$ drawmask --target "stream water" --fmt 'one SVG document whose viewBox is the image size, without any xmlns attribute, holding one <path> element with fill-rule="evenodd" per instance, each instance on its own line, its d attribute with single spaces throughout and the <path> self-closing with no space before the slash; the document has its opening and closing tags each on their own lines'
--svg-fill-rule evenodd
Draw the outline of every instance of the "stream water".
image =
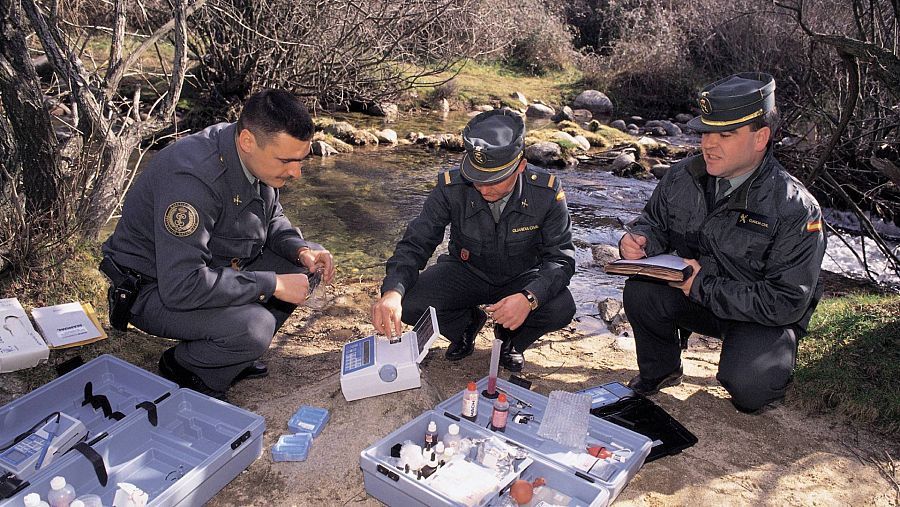
<svg viewBox="0 0 900 507">
<path fill-rule="evenodd" d="M 286 213 L 310 240 L 322 243 L 334 253 L 341 274 L 360 274 L 383 276 L 383 263 L 392 253 L 408 222 L 417 215 L 439 172 L 457 166 L 463 154 L 429 150 L 417 144 L 401 146 L 358 149 L 352 153 L 326 158 L 313 157 L 304 166 L 303 178 L 290 184 L 282 191 L 282 202 Z M 577 245 L 577 270 L 570 286 L 578 306 L 577 319 L 587 326 L 599 325 L 591 315 L 597 314 L 596 301 L 608 297 L 620 298 L 625 278 L 616 276 L 608 276 L 594 263 L 589 244 L 617 244 L 622 231 L 617 218 L 627 221 L 637 216 L 656 183 L 620 177 L 601 171 L 550 169 L 562 180 L 573 221 L 573 234 Z M 412 121 L 384 125 L 395 129 L 402 138 L 410 131 L 429 133 L 458 132 L 469 119 L 465 114 L 456 114 L 443 119 L 435 116 L 417 117 Z M 379 126 L 370 118 L 355 116 L 347 119 L 355 125 Z M 438 251 L 446 250 L 446 243 Z"/>
</svg>

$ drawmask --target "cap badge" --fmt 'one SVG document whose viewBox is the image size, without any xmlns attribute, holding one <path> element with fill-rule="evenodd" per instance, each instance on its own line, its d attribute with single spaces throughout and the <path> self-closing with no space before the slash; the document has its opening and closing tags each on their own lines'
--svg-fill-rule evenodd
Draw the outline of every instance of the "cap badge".
<svg viewBox="0 0 900 507">
<path fill-rule="evenodd" d="M 467 249 L 463 248 L 460 252 L 460 259 L 467 262 L 470 256 L 470 252 Z"/>
<path fill-rule="evenodd" d="M 711 104 L 708 98 L 704 96 L 700 98 L 699 103 L 700 108 L 702 113 L 707 115 L 711 113 L 712 109 Z"/>
<path fill-rule="evenodd" d="M 484 164 L 484 159 L 485 159 L 482 146 L 476 146 L 474 149 L 473 156 L 474 161 L 479 164 Z"/>
</svg>

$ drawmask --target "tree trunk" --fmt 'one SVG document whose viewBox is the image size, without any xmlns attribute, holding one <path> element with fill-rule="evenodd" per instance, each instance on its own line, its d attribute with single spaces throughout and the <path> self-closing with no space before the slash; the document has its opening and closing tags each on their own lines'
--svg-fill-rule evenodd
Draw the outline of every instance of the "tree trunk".
<svg viewBox="0 0 900 507">
<path fill-rule="evenodd" d="M 113 213 L 123 197 L 121 193 L 125 187 L 129 158 L 140 141 L 136 138 L 118 138 L 116 142 L 108 143 L 105 148 L 105 153 L 100 163 L 104 169 L 97 177 L 94 183 L 95 187 L 91 195 L 91 200 L 86 211 L 86 215 L 82 224 L 82 234 L 86 237 L 96 239 L 101 229 Z"/>
<path fill-rule="evenodd" d="M 0 150 L 6 170 L 12 175 L 21 172 L 26 208 L 31 216 L 39 216 L 52 209 L 58 197 L 61 178 L 59 151 L 49 114 L 44 106 L 40 83 L 27 49 L 24 35 L 20 28 L 23 21 L 18 0 L 0 0 L 0 95 L 9 130 L 2 143 L 12 143 Z"/>
</svg>

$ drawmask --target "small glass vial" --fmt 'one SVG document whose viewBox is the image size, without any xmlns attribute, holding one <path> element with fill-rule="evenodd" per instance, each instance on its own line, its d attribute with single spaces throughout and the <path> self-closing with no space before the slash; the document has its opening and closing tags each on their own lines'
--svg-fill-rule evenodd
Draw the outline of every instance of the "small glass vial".
<svg viewBox="0 0 900 507">
<path fill-rule="evenodd" d="M 505 393 L 500 393 L 497 399 L 494 403 L 491 418 L 491 429 L 495 431 L 505 432 L 509 410 L 509 405 Z"/>
<path fill-rule="evenodd" d="M 427 429 L 425 433 L 425 449 L 430 449 L 438 443 L 438 439 L 437 426 L 434 420 L 428 423 Z"/>
</svg>

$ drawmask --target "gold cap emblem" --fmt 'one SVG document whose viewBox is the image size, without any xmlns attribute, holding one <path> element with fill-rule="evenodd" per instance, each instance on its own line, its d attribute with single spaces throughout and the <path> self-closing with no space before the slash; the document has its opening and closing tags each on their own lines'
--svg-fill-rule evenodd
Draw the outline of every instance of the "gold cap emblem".
<svg viewBox="0 0 900 507">
<path fill-rule="evenodd" d="M 710 114 L 712 111 L 711 103 L 707 97 L 704 96 L 699 99 L 699 106 L 703 114 Z"/>
<path fill-rule="evenodd" d="M 481 146 L 476 146 L 474 149 L 473 156 L 474 161 L 479 164 L 484 164 L 484 158 L 483 147 Z"/>
</svg>

